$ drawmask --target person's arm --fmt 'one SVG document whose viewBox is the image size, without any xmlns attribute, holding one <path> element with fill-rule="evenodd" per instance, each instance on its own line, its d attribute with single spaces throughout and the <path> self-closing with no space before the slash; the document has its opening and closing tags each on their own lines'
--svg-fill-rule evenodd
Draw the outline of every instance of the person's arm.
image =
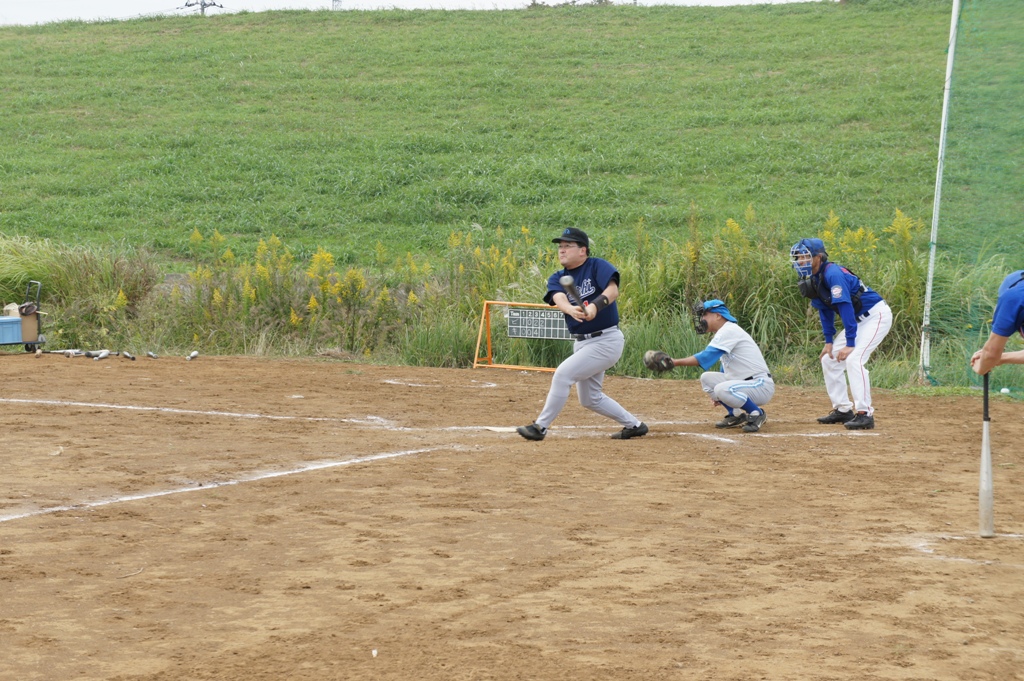
<svg viewBox="0 0 1024 681">
<path fill-rule="evenodd" d="M 818 309 L 819 317 L 825 341 L 825 345 L 819 354 L 819 358 L 827 355 L 832 358 L 832 346 L 836 330 L 834 322 L 834 314 L 830 309 L 813 304 L 817 301 L 812 301 L 812 306 Z"/>
<path fill-rule="evenodd" d="M 1008 337 L 992 333 L 984 346 L 973 355 L 970 361 L 971 367 L 977 374 L 982 375 L 986 374 L 997 366 L 1005 364 L 1024 364 L 1024 350 L 1011 352 L 1004 352 Z"/>
<path fill-rule="evenodd" d="M 855 310 L 851 303 L 841 302 L 836 305 L 839 309 L 839 315 L 843 322 L 846 339 L 846 346 L 837 353 L 834 358 L 838 361 L 844 361 L 854 350 L 856 343 L 856 338 L 858 327 Z"/>
<path fill-rule="evenodd" d="M 681 359 L 673 359 L 674 366 L 700 367 L 706 370 L 713 366 L 726 353 L 721 349 L 708 346 L 706 349 L 696 355 Z"/>
<path fill-rule="evenodd" d="M 578 321 L 582 322 L 588 320 L 587 311 L 580 307 L 572 304 L 569 300 L 567 295 L 563 292 L 555 292 L 552 296 L 551 301 L 554 306 L 560 311 Z"/>
<path fill-rule="evenodd" d="M 608 284 L 603 291 L 601 295 L 608 299 L 607 305 L 610 305 L 616 301 L 619 296 L 619 286 L 613 278 Z M 593 303 L 586 305 L 584 313 L 585 315 L 585 320 L 591 320 L 595 318 L 599 311 Z"/>
</svg>

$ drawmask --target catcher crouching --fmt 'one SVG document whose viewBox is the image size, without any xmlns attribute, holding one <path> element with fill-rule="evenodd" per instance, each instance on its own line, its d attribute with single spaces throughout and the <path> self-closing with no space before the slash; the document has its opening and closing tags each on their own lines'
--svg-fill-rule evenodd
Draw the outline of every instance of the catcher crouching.
<svg viewBox="0 0 1024 681">
<path fill-rule="evenodd" d="M 700 334 L 712 332 L 713 336 L 705 349 L 695 355 L 681 359 L 674 359 L 661 350 L 648 350 L 644 356 L 644 363 L 650 369 L 658 373 L 672 370 L 676 366 L 698 366 L 706 370 L 699 378 L 703 391 L 709 395 L 714 405 L 724 407 L 728 414 L 714 425 L 718 428 L 742 427 L 743 432 L 757 432 L 767 423 L 767 415 L 763 407 L 774 397 L 775 386 L 762 352 L 749 334 L 741 328 L 722 300 L 712 299 L 694 307 L 695 329 Z M 713 372 L 708 370 L 720 361 L 723 371 Z"/>
</svg>

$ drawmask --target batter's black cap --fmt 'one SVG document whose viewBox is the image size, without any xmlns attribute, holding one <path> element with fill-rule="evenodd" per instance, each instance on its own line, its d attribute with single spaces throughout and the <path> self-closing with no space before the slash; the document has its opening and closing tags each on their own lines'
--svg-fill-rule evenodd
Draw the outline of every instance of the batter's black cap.
<svg viewBox="0 0 1024 681">
<path fill-rule="evenodd" d="M 578 228 L 569 227 L 564 229 L 561 235 L 552 240 L 553 243 L 566 242 L 573 242 L 578 243 L 589 249 L 589 239 L 586 233 Z"/>
</svg>

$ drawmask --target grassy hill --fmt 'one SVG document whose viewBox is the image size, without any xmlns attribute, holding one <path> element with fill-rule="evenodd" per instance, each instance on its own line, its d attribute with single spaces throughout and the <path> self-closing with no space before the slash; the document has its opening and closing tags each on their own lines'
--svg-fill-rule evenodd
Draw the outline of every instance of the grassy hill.
<svg viewBox="0 0 1024 681">
<path fill-rule="evenodd" d="M 949 14 L 949 0 L 851 2 L 722 8 L 581 6 L 494 12 L 281 12 L 0 28 L 0 66 L 3 72 L 0 136 L 0 234 L 99 245 L 122 239 L 176 256 L 187 251 L 189 233 L 219 231 L 236 250 L 254 249 L 257 236 L 279 235 L 303 257 L 323 245 L 341 263 L 370 263 L 378 240 L 389 253 L 442 251 L 451 230 L 527 226 L 538 235 L 576 224 L 593 232 L 601 245 L 627 246 L 640 217 L 654 238 L 685 235 L 692 205 L 708 230 L 743 215 L 749 204 L 774 228 L 780 244 L 820 227 L 831 209 L 847 225 L 886 226 L 897 209 L 926 222 L 930 217 Z"/>
</svg>

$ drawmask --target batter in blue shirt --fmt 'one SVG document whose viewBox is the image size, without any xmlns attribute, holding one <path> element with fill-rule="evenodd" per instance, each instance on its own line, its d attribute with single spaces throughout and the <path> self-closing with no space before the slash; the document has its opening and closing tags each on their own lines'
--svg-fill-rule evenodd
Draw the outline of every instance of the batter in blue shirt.
<svg viewBox="0 0 1024 681">
<path fill-rule="evenodd" d="M 566 228 L 553 242 L 558 244 L 558 259 L 563 268 L 549 277 L 544 301 L 563 312 L 568 330 L 574 338 L 573 354 L 561 363 L 555 372 L 544 407 L 534 423 L 516 428 L 524 439 L 538 441 L 544 439 L 550 426 L 567 402 L 571 387 L 575 384 L 580 404 L 584 407 L 619 422 L 624 428 L 611 436 L 615 439 L 630 439 L 648 434 L 648 427 L 613 399 L 603 393 L 602 387 L 605 372 L 617 363 L 624 349 L 624 336 L 618 327 L 619 319 L 616 301 L 619 295 L 619 273 L 612 264 L 602 259 L 590 256 L 590 243 L 586 233 L 576 228 Z M 570 300 L 559 280 L 566 275 L 571 276 L 582 300 Z"/>
</svg>

